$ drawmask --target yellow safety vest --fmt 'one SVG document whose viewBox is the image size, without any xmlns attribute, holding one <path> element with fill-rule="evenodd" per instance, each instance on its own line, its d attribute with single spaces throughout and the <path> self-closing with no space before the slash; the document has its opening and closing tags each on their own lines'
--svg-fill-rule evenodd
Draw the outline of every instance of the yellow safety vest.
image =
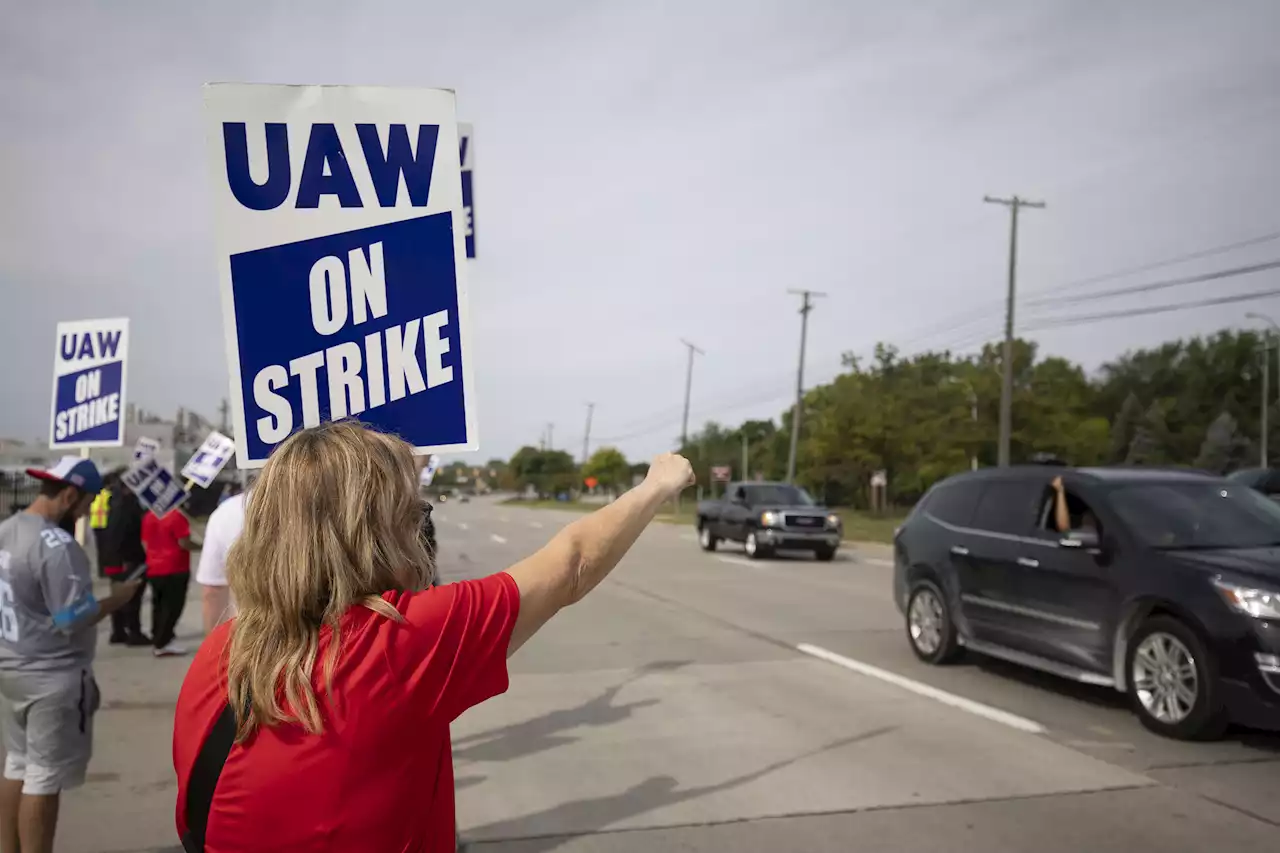
<svg viewBox="0 0 1280 853">
<path fill-rule="evenodd" d="M 91 505 L 90 512 L 90 527 L 93 529 L 104 529 L 107 525 L 109 507 L 111 492 L 104 489 L 96 496 Z"/>
</svg>

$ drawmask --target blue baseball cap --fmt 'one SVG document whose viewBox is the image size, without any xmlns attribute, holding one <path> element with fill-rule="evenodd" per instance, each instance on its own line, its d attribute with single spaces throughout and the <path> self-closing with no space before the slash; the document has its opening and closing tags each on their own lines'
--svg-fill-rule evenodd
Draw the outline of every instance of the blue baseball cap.
<svg viewBox="0 0 1280 853">
<path fill-rule="evenodd" d="M 59 482 L 74 486 L 86 494 L 95 494 L 102 490 L 103 482 L 101 475 L 92 460 L 75 456 L 64 456 L 47 469 L 31 468 L 25 469 L 28 475 L 44 481 Z"/>
</svg>

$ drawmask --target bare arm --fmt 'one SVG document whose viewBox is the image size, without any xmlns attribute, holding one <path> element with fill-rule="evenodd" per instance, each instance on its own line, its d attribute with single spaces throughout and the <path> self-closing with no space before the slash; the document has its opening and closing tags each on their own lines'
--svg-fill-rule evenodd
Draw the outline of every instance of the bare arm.
<svg viewBox="0 0 1280 853">
<path fill-rule="evenodd" d="M 1071 530 L 1070 519 L 1062 478 L 1057 476 L 1052 483 L 1055 492 L 1054 505 L 1055 525 L 1060 533 L 1065 534 Z"/>
<path fill-rule="evenodd" d="M 609 505 L 565 527 L 545 547 L 508 570 L 520 592 L 519 612 L 508 647 L 508 657 L 516 651 L 553 616 L 562 608 L 580 600 L 603 580 L 627 552 L 664 503 L 694 481 L 688 460 L 673 454 L 665 454 L 654 461 L 644 482 Z"/>
<path fill-rule="evenodd" d="M 230 615 L 230 598 L 229 587 L 206 585 L 202 589 L 202 612 L 204 632 L 208 634 Z"/>
<path fill-rule="evenodd" d="M 128 603 L 133 597 L 142 582 L 140 579 L 124 583 L 112 583 L 112 593 L 107 597 L 99 601 L 97 611 L 89 624 L 97 624 Z"/>
</svg>

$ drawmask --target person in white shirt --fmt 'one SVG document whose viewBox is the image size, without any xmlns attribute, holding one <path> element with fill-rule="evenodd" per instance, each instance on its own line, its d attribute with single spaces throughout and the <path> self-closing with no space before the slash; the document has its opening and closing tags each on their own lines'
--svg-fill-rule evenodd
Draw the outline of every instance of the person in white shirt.
<svg viewBox="0 0 1280 853">
<path fill-rule="evenodd" d="M 196 577 L 197 582 L 202 586 L 202 610 L 204 630 L 206 634 L 234 615 L 234 606 L 231 600 L 227 577 L 226 564 L 228 552 L 244 526 L 246 491 L 235 495 L 219 504 L 208 520 Z"/>
</svg>

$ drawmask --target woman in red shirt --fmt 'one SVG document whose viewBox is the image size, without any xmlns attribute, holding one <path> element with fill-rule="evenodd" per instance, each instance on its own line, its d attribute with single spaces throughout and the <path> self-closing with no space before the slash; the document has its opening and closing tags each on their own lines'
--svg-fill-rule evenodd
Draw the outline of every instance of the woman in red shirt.
<svg viewBox="0 0 1280 853">
<path fill-rule="evenodd" d="M 451 851 L 455 846 L 454 787 L 448 725 L 463 711 L 507 689 L 506 659 L 560 609 L 581 599 L 610 572 L 665 502 L 694 481 L 688 461 L 670 453 L 655 460 L 644 483 L 606 507 L 569 525 L 539 551 L 508 569 L 488 577 L 433 587 L 434 567 L 420 533 L 423 520 L 412 451 L 404 442 L 345 420 L 304 430 L 287 439 L 268 460 L 246 509 L 245 526 L 228 557 L 228 577 L 238 616 L 211 633 L 193 660 L 176 707 L 173 755 L 178 778 L 177 829 L 187 848 L 215 853 Z M 218 776 L 214 749 L 200 749 L 234 727 L 234 740 Z M 200 795 L 214 779 L 211 798 Z"/>
<path fill-rule="evenodd" d="M 187 650 L 174 642 L 176 629 L 185 605 L 190 575 L 190 552 L 200 547 L 192 540 L 189 519 L 180 509 L 173 509 L 160 519 L 149 511 L 144 515 L 141 528 L 142 543 L 146 553 L 147 565 L 147 579 L 152 588 L 152 636 L 155 656 L 160 657 L 186 654 Z"/>
</svg>

